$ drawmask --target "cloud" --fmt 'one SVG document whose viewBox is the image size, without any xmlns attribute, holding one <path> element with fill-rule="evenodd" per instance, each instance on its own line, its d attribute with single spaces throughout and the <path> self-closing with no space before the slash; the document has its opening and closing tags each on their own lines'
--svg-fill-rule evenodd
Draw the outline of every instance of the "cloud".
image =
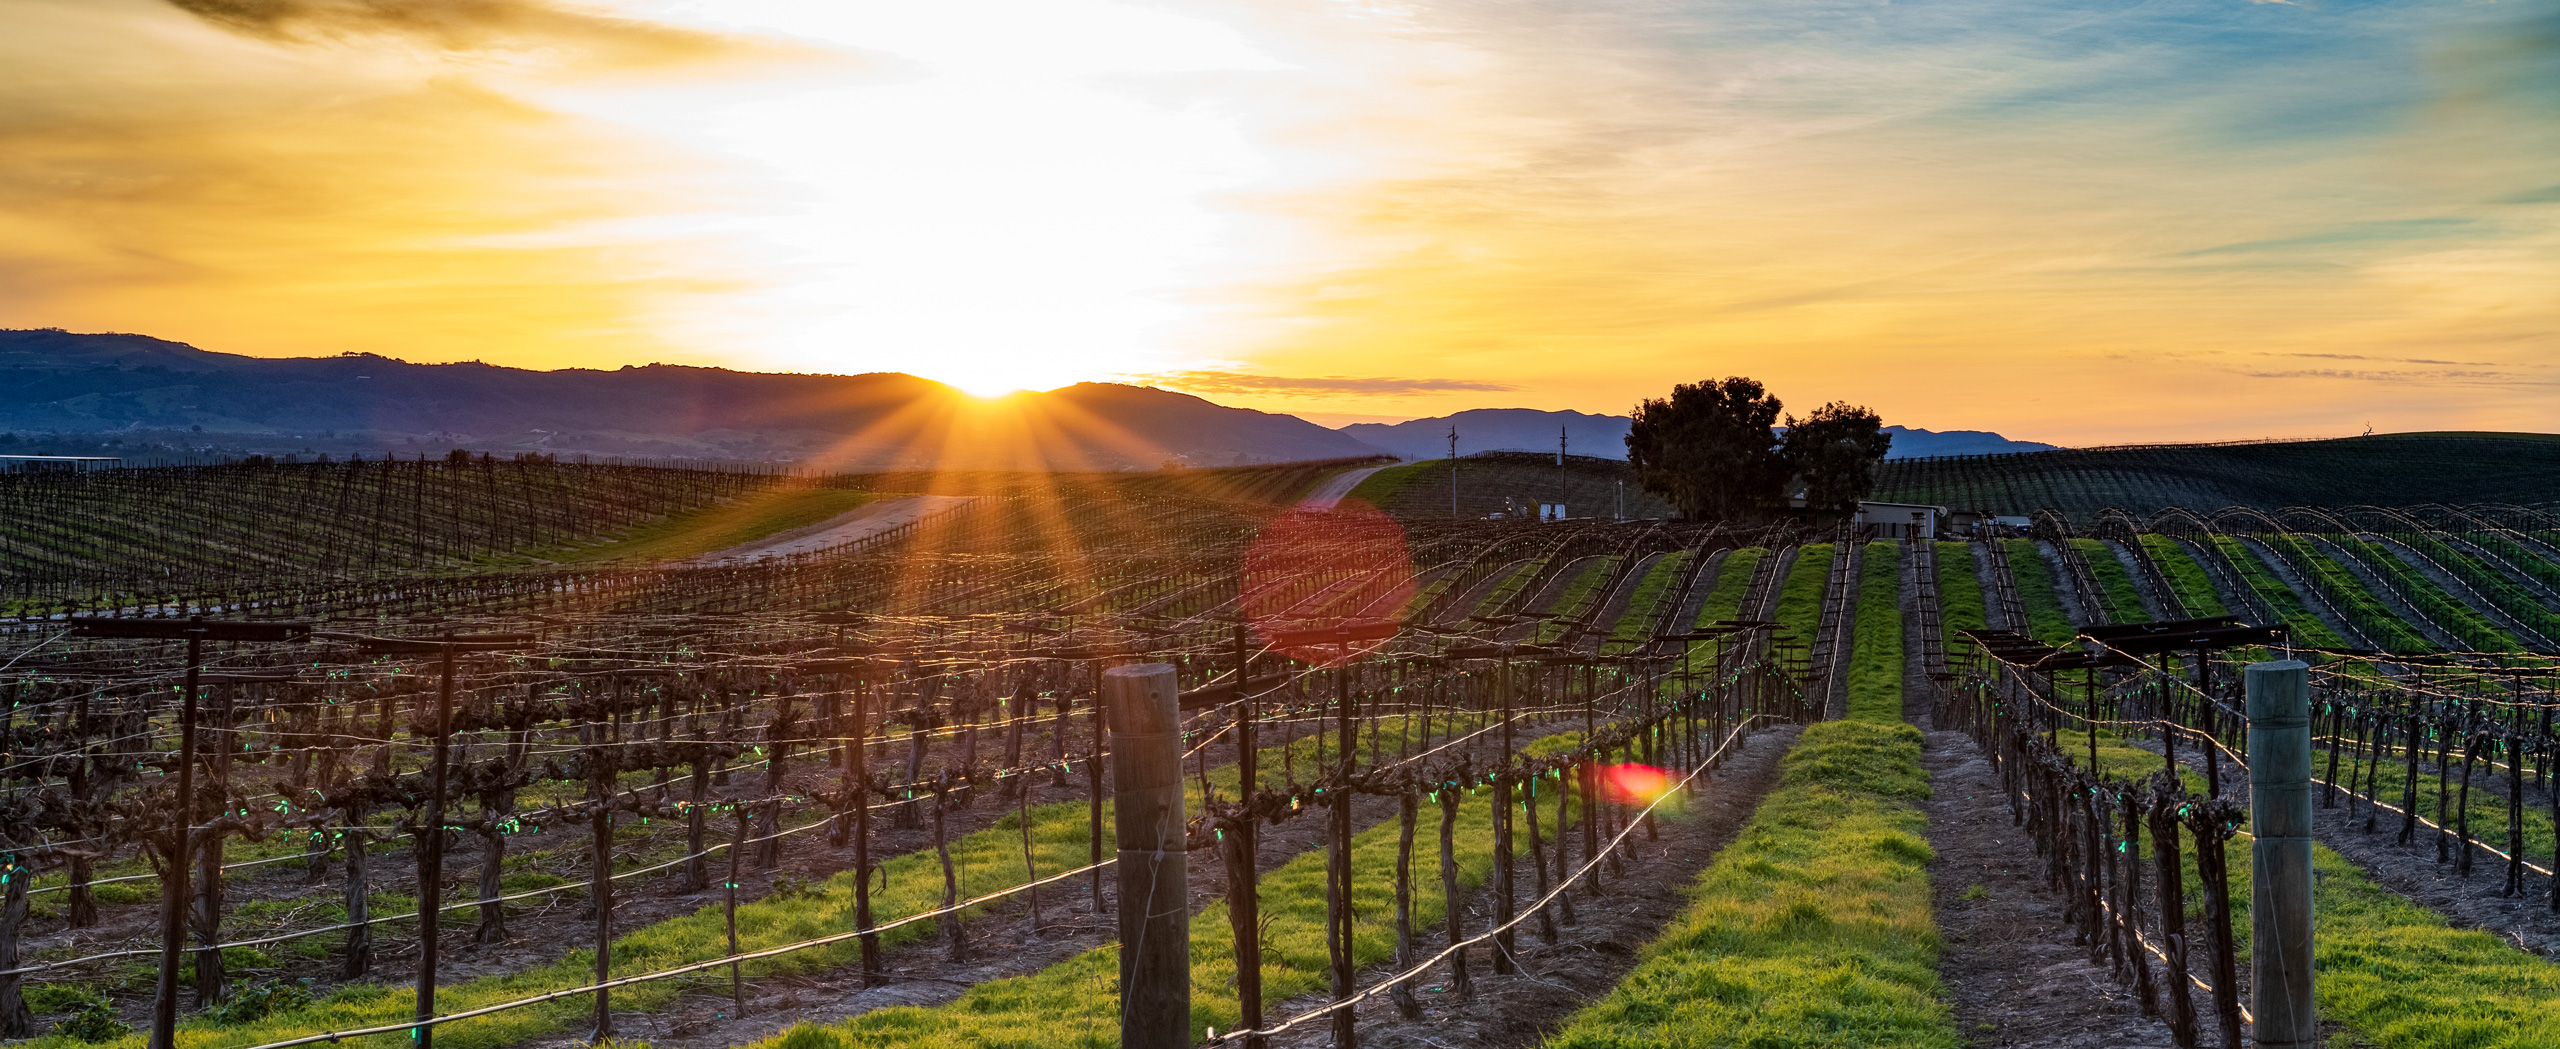
<svg viewBox="0 0 2560 1049">
<path fill-rule="evenodd" d="M 2272 370 L 2238 369 L 2237 373 L 2251 378 L 2274 379 L 2314 378 L 2374 382 L 2429 384 L 2476 384 L 2492 380 L 2505 384 L 2519 382 L 2512 372 L 2493 370 L 2422 370 L 2394 371 L 2339 369 L 2306 369 Z M 2530 381 L 2528 385 L 2550 385 Z"/>
<path fill-rule="evenodd" d="M 556 59 L 564 52 L 590 63 L 626 68 L 655 67 L 715 60 L 779 56 L 788 49 L 772 42 L 725 35 L 530 0 L 166 0 L 170 5 L 227 30 L 276 42 L 303 43 L 364 37 L 396 37 L 448 52 L 543 51 Z"/>
<path fill-rule="evenodd" d="M 2273 355 L 2285 357 L 2323 359 L 2373 361 L 2396 363 L 2450 366 L 2480 366 L 2489 362 L 2463 361 L 2409 357 L 2388 357 L 2360 354 L 2309 352 L 2294 352 Z"/>
<path fill-rule="evenodd" d="M 1511 385 L 1485 381 L 1437 378 L 1360 377 L 1337 376 L 1311 377 L 1276 376 L 1229 371 L 1188 370 L 1158 373 L 1134 377 L 1146 382 L 1197 393 L 1326 394 L 1388 395 L 1449 392 L 1499 392 L 1517 389 Z"/>
<path fill-rule="evenodd" d="M 2478 232 L 2475 220 L 2460 218 L 2423 218 L 2391 221 L 2358 222 L 2291 236 L 2234 243 L 2184 252 L 2188 257 L 2340 247 L 2348 245 L 2387 244 L 2432 238 L 2468 236 Z"/>
</svg>

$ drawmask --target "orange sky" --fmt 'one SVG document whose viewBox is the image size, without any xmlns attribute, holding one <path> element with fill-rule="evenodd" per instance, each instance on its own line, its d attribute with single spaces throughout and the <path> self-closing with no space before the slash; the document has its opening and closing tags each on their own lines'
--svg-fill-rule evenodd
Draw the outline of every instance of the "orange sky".
<svg viewBox="0 0 2560 1049">
<path fill-rule="evenodd" d="M 906 370 L 982 391 L 1132 377 L 1251 407 L 1319 415 L 1405 417 L 1496 405 L 1617 412 L 1676 381 L 1744 372 L 1800 405 L 1846 398 L 1902 423 L 2078 444 L 2457 427 L 2550 430 L 2560 312 L 2560 0 L 2478 5 L 1872 3 L 943 0 L 929 4 L 633 0 L 609 6 L 497 0 L 0 0 L 0 325 L 136 331 L 251 355 L 372 353 L 541 367 L 674 361 L 797 371 Z"/>
</svg>

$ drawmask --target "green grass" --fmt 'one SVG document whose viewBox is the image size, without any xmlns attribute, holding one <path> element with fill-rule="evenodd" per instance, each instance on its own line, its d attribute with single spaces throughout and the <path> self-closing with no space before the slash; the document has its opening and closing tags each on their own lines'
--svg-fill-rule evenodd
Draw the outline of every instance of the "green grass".
<svg viewBox="0 0 2560 1049">
<path fill-rule="evenodd" d="M 1546 611 L 1553 618 L 1541 623 L 1531 639 L 1540 644 L 1552 643 L 1564 634 L 1566 622 L 1579 617 L 1604 596 L 1602 589 L 1612 577 L 1621 559 L 1614 556 L 1596 558 L 1583 568 Z"/>
<path fill-rule="evenodd" d="M 2456 548 L 2428 533 L 2405 533 L 2394 536 L 2460 580 L 2506 615 L 2548 638 L 2560 639 L 2560 618 L 2531 594 L 2485 560 L 2463 549 Z"/>
<path fill-rule="evenodd" d="M 1938 995 L 1936 933 L 1925 866 L 1932 857 L 1919 801 L 1929 796 L 1916 728 L 1861 719 L 1813 724 L 1785 760 L 1781 782 L 1691 890 L 1695 902 L 1644 952 L 1638 965 L 1608 996 L 1577 1014 L 1546 1044 L 1552 1049 L 1632 1049 L 1636 1047 L 1796 1047 L 1954 1049 L 1964 1045 Z M 1852 709 L 1871 710 L 1875 696 L 1855 696 Z"/>
<path fill-rule="evenodd" d="M 1702 602 L 1692 627 L 1708 627 L 1717 621 L 1735 618 L 1739 611 L 1740 603 L 1761 560 L 1771 554 L 1767 548 L 1751 547 L 1732 551 L 1719 569 L 1715 585 Z"/>
<path fill-rule="evenodd" d="M 2206 570 L 2196 562 L 2187 549 L 2168 536 L 2156 534 L 2144 534 L 2138 537 L 2189 616 L 2200 618 L 2229 614 Z"/>
<path fill-rule="evenodd" d="M 2360 867 L 2325 846 L 2315 845 L 2313 895 L 2319 1015 L 2353 1030 L 2352 1044 L 2397 1049 L 2546 1049 L 2560 1045 L 2560 968 L 2485 931 L 2452 929 L 2440 914 L 2375 884 Z M 2251 892 L 2250 839 L 2244 832 L 2227 845 L 2233 927 L 2240 939 L 2242 966 L 2247 966 Z M 2160 755 L 2120 744 L 2101 733 L 2098 767 L 2117 778 L 2147 775 L 2161 767 Z M 2182 853 L 2188 884 L 2198 886 L 2191 847 Z M 2202 918 L 2203 892 L 2190 892 L 2191 918 Z M 2201 776 L 2182 769 L 2191 790 L 2202 790 Z M 2081 746 L 2064 747 L 2077 763 L 2087 763 Z M 2422 777 L 2424 791 L 2433 777 Z"/>
<path fill-rule="evenodd" d="M 2560 587 L 2560 566 L 2533 550 L 2499 532 L 2472 533 L 2469 538 L 2486 550 L 2496 555 L 2518 570 L 2549 587 Z"/>
<path fill-rule="evenodd" d="M 1899 608 L 1900 584 L 1900 544 L 1880 541 L 1868 543 L 1861 567 L 1860 594 L 1847 684 L 1849 699 L 1846 715 L 1849 719 L 1898 724 L 1902 719 L 1904 660 L 1903 621 Z"/>
<path fill-rule="evenodd" d="M 667 561 L 695 557 L 823 521 L 856 508 L 877 497 L 873 493 L 843 489 L 778 489 L 754 493 L 730 503 L 676 514 L 634 529 L 614 541 L 548 554 L 550 561 L 583 562 L 616 559 Z"/>
<path fill-rule="evenodd" d="M 2312 576 L 2314 584 L 2338 611 L 2384 651 L 2403 654 L 2432 653 L 2439 648 L 2387 607 L 2344 565 L 2298 535 L 2272 535 L 2259 537 L 2267 547 L 2284 555 L 2295 571 Z"/>
<path fill-rule="evenodd" d="M 2044 644 L 2055 646 L 2069 646 L 2078 634 L 2059 600 L 2056 577 L 2033 541 L 2024 539 L 2002 540 L 2019 598 L 2028 615 L 2028 629 L 2023 631 Z"/>
<path fill-rule="evenodd" d="M 2293 590 L 2270 572 L 2254 551 L 2234 537 L 2219 534 L 2206 537 L 2236 570 L 2244 583 L 2284 621 L 2295 644 L 2321 648 L 2351 648 L 2347 640 L 2323 623 Z"/>
<path fill-rule="evenodd" d="M 1603 654 L 1620 654 L 1630 651 L 1652 636 L 1656 623 L 1666 614 L 1674 614 L 1676 610 L 1655 608 L 1657 604 L 1667 599 L 1669 591 L 1695 555 L 1692 551 L 1682 550 L 1660 557 L 1639 581 L 1625 610 L 1612 627 L 1602 649 Z"/>
<path fill-rule="evenodd" d="M 1359 499 L 1374 507 L 1385 507 L 1390 500 L 1403 491 L 1426 470 L 1436 469 L 1445 473 L 1449 467 L 1446 459 L 1402 464 L 1385 468 L 1364 478 L 1346 495 L 1346 499 Z"/>
<path fill-rule="evenodd" d="M 399 1022 L 413 1014 L 414 998 L 373 985 L 356 985 L 253 1023 L 218 1026 L 201 1017 L 182 1022 L 177 1039 L 182 1049 L 221 1049 L 293 1037 L 319 1030 L 340 1030 Z M 738 907 L 738 938 L 746 951 L 777 946 L 853 929 L 850 872 L 819 882 L 808 895 L 743 903 Z M 722 956 L 727 952 L 722 908 L 710 906 L 621 935 L 612 946 L 613 972 L 624 976 Z M 592 1013 L 592 1001 L 574 997 L 441 1026 L 437 1042 L 446 1049 L 485 1049 L 571 1029 Z M 439 1010 L 454 1012 L 585 984 L 592 975 L 593 952 L 580 949 L 553 963 L 520 972 L 450 984 L 439 991 Z M 1024 882 L 1019 813 L 1008 813 L 990 828 L 956 839 L 950 845 L 964 898 Z M 1042 871 L 1052 873 L 1083 865 L 1089 856 L 1088 802 L 1081 799 L 1035 806 L 1030 810 L 1034 852 Z M 939 860 L 929 849 L 887 859 L 883 887 L 872 895 L 876 923 L 938 907 L 941 890 Z M 850 941 L 745 964 L 750 977 L 811 971 L 847 965 L 858 957 L 858 945 Z M 614 991 L 616 1009 L 662 1010 L 694 981 L 669 979 Z M 1284 749 L 1296 764 L 1312 764 L 1323 737 L 1312 736 L 1258 751 L 1265 786 L 1279 787 Z M 935 923 L 919 922 L 880 934 L 885 947 L 938 935 Z M 1211 769 L 1209 779 L 1227 796 L 1234 796 L 1238 771 L 1231 765 Z M 402 1034 L 348 1040 L 347 1044 L 386 1049 L 407 1042 Z M 1415 722 L 1395 720 L 1379 723 L 1388 736 L 1381 749 L 1397 749 L 1398 736 Z M 26 1044 L 47 1049 L 71 1049 L 76 1043 L 52 1035 Z M 376 896 L 374 905 L 414 911 L 413 900 Z M 1185 777 L 1193 811 L 1201 804 L 1196 779 Z M 1044 891 L 1052 899 L 1081 889 L 1064 884 Z M 138 1035 L 109 1044 L 130 1049 L 144 1040 Z M 464 887 L 456 886 L 455 899 L 467 898 Z M 1111 833 L 1107 806 L 1103 834 Z"/>
<path fill-rule="evenodd" d="M 1545 567 L 1548 559 L 1539 558 L 1526 561 L 1511 569 L 1509 574 L 1485 596 L 1471 613 L 1479 615 L 1493 614 L 1523 590 Z"/>
<path fill-rule="evenodd" d="M 1766 548 L 1753 547 L 1732 550 L 1717 571 L 1715 583 L 1700 605 L 1691 629 L 1706 628 L 1718 621 L 1735 618 L 1742 599 L 1759 564 L 1770 553 Z M 1700 641 L 1689 643 L 1682 657 L 1681 673 L 1692 676 L 1713 674 L 1716 669 L 1715 651 L 1720 642 Z"/>
<path fill-rule="evenodd" d="M 1031 975 L 982 982 L 943 1006 L 882 1008 L 833 1026 L 801 1025 L 753 1045 L 759 1049 L 840 1049 L 844 1047 L 1106 1047 L 1118 1045 L 1117 945 L 1090 950 Z M 1258 898 L 1264 923 L 1262 967 L 1264 1001 L 1272 1004 L 1324 989 L 1331 971 L 1324 939 L 1324 849 L 1310 849 L 1260 877 Z M 1400 828 L 1390 821 L 1353 836 L 1353 957 L 1364 967 L 1393 958 L 1393 870 Z M 1193 1038 L 1205 1027 L 1234 1028 L 1242 1014 L 1232 986 L 1234 945 L 1224 901 L 1190 919 Z M 1464 886 L 1481 885 L 1491 869 L 1490 794 L 1479 787 L 1463 798 L 1453 839 Z M 1432 927 L 1446 912 L 1438 878 L 1418 873 L 1436 870 L 1438 803 L 1426 799 L 1416 833 L 1412 920 L 1418 932 Z M 1579 732 L 1544 737 L 1524 749 L 1533 756 L 1566 752 L 1579 742 Z"/>
<path fill-rule="evenodd" d="M 1808 544 L 1802 546 L 1781 587 L 1774 617 L 1780 633 L 1787 635 L 1783 640 L 1801 651 L 1811 644 L 1817 632 L 1834 549 L 1831 544 Z"/>
<path fill-rule="evenodd" d="M 2384 546 L 2350 536 L 2330 537 L 2342 549 L 2361 559 L 2369 570 L 2388 578 L 2401 596 L 2430 621 L 2453 635 L 2471 650 L 2482 652 L 2515 652 L 2523 647 L 2509 634 Z"/>
<path fill-rule="evenodd" d="M 1978 569 L 1969 542 L 1936 542 L 1934 552 L 1945 650 L 1952 661 L 1972 643 L 1961 634 L 1961 630 L 1987 630 L 1986 603 Z"/>
<path fill-rule="evenodd" d="M 2475 840 L 2510 852 L 2507 836 L 2507 774 L 2491 766 L 2490 759 L 2509 760 L 2503 755 L 2485 755 L 2473 765 L 2469 827 Z M 2461 799 L 2461 748 L 2457 740 L 2445 791 L 2438 791 L 2432 741 L 2420 759 L 2416 793 L 2418 813 L 2435 820 L 2439 801 L 2444 802 L 2446 815 L 2440 821 L 2449 831 L 2458 825 L 2456 805 Z M 2527 860 L 2539 862 L 2553 854 L 2554 832 L 2547 810 L 2527 797 L 2521 826 Z M 2387 805 L 2400 806 L 2404 796 L 2406 754 L 2395 750 L 2385 753 L 2375 796 Z M 2484 853 L 2474 857 L 2474 879 L 2503 878 L 2504 862 Z M 2356 754 L 2352 747 L 2340 754 L 2338 773 L 2341 808 L 2347 804 L 2344 793 Z M 2400 816 L 2387 810 L 2377 814 L 2377 835 L 2396 834 Z M 2326 750 L 2315 751 L 2314 775 L 2325 778 L 2327 767 Z M 2428 850 L 2436 832 L 2420 825 L 2415 841 Z M 2404 736 L 2387 742 L 2397 745 L 2406 741 Z M 2532 779 L 2529 758 L 2526 779 Z"/>
<path fill-rule="evenodd" d="M 2081 554 L 2097 584 L 2110 622 L 2117 624 L 2148 623 L 2153 618 L 2142 601 L 2131 575 L 2110 545 L 2100 540 L 2083 538 L 2066 540 Z"/>
</svg>

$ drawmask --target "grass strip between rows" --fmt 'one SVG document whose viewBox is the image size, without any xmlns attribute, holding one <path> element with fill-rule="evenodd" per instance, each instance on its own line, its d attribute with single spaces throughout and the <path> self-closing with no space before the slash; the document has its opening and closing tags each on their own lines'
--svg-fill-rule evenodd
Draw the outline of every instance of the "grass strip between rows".
<svg viewBox="0 0 2560 1049">
<path fill-rule="evenodd" d="M 2186 549 L 2169 536 L 2145 532 L 2137 538 L 2169 584 L 2187 615 L 2200 618 L 2227 614 L 2226 607 L 2203 567 L 2196 562 Z"/>
<path fill-rule="evenodd" d="M 1792 564 L 1786 567 L 1774 613 L 1780 644 L 1790 645 L 1802 651 L 1810 648 L 1819 628 L 1830 569 L 1836 551 L 1831 543 L 1802 545 Z"/>
<path fill-rule="evenodd" d="M 2293 641 L 2309 647 L 2334 648 L 2350 647 L 2345 639 L 2329 627 L 2290 586 L 2272 574 L 2256 552 L 2234 537 L 2216 534 L 2197 540 L 2212 543 L 2242 578 L 2243 582 L 2284 622 Z"/>
<path fill-rule="evenodd" d="M 1580 617 L 1595 602 L 1605 598 L 1602 588 L 1613 577 L 1622 558 L 1613 555 L 1595 558 L 1580 570 L 1567 587 L 1545 611 L 1550 618 L 1540 623 L 1532 638 L 1534 643 L 1549 644 L 1561 637 L 1568 621 Z"/>
<path fill-rule="evenodd" d="M 1853 647 L 1847 681 L 1849 719 L 1891 723 L 1902 721 L 1904 658 L 1903 621 L 1899 605 L 1901 586 L 1901 551 L 1899 543 L 1879 541 L 1868 543 L 1862 564 Z"/>
<path fill-rule="evenodd" d="M 2101 540 L 2085 538 L 2066 539 L 2081 555 L 2098 587 L 2110 622 L 2116 624 L 2148 623 L 2153 618 L 2144 604 L 2129 572 L 2110 545 Z"/>
<path fill-rule="evenodd" d="M 2439 647 L 2382 602 L 2347 565 L 2299 535 L 2275 534 L 2256 537 L 2266 550 L 2280 555 L 2298 574 L 2312 577 L 2307 581 L 2320 589 L 2349 623 L 2368 634 L 2378 648 L 2397 654 L 2417 654 L 2437 651 Z"/>
<path fill-rule="evenodd" d="M 2523 649 L 2513 636 L 2381 544 L 2350 536 L 2331 537 L 2339 548 L 2364 560 L 2368 569 L 2397 586 L 2402 596 L 2423 616 L 2454 635 L 2470 650 L 2485 652 L 2511 652 Z"/>
<path fill-rule="evenodd" d="M 1972 644 L 1960 631 L 1987 629 L 1986 603 L 1983 583 L 1970 543 L 1939 540 L 1934 549 L 1944 648 L 1950 663 L 1960 661 Z"/>
<path fill-rule="evenodd" d="M 1658 558 L 1639 581 L 1625 608 L 1615 622 L 1610 625 L 1610 632 L 1601 649 L 1603 654 L 1622 654 L 1642 645 L 1654 632 L 1655 625 L 1665 614 L 1676 614 L 1676 610 L 1656 609 L 1667 590 L 1674 586 L 1695 552 L 1682 549 Z"/>
<path fill-rule="evenodd" d="M 1716 574 L 1714 585 L 1700 603 L 1698 612 L 1690 625 L 1691 630 L 1707 628 L 1719 620 L 1735 618 L 1742 598 L 1760 561 L 1771 553 L 1766 548 L 1748 547 L 1731 551 L 1720 566 L 1713 566 Z M 1714 674 L 1717 667 L 1717 654 L 1721 641 L 1694 641 L 1686 644 L 1679 673 L 1692 677 Z"/>
<path fill-rule="evenodd" d="M 1919 761 L 1922 737 L 1912 726 L 1860 719 L 1811 725 L 1785 760 L 1781 782 L 1692 888 L 1694 901 L 1608 996 L 1574 1016 L 1547 1044 L 1552 1049 L 1619 1049 L 1623 1047 L 1906 1047 L 1954 1049 L 1964 1044 L 1937 995 L 1938 942 L 1930 905 L 1925 815 L 1917 805 L 1930 791 Z M 1853 708 L 1873 716 L 1879 696 L 1853 697 Z"/>
<path fill-rule="evenodd" d="M 2069 646 L 2079 633 L 2064 610 L 2057 592 L 2058 581 L 2035 541 L 2024 539 L 2003 540 L 2015 587 L 2029 620 L 2028 628 L 2023 631 L 2044 644 L 2055 646 Z M 2012 624 L 2011 629 L 2016 630 L 2019 624 Z"/>
<path fill-rule="evenodd" d="M 1847 719 L 1810 726 L 1784 760 L 1780 783 L 1690 890 L 1695 900 L 1607 997 L 1578 1013 L 1547 1045 L 1552 1049 L 1620 1049 L 1624 1047 L 1903 1047 L 1953 1049 L 1964 1044 L 1938 994 L 1937 941 L 1926 865 L 1933 859 L 1920 802 L 1930 794 L 1918 730 L 1902 722 L 1900 551 L 1894 543 L 1870 543 L 1862 567 Z"/>
</svg>

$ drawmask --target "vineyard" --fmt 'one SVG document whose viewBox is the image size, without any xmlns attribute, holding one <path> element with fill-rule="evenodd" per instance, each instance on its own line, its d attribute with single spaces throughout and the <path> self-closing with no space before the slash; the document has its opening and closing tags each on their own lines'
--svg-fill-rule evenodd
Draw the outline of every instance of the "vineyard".
<svg viewBox="0 0 2560 1049">
<path fill-rule="evenodd" d="M 1872 498 L 2020 515 L 2037 510 L 2057 511 L 2084 525 L 2108 508 L 2148 514 L 2175 507 L 2312 506 L 2530 503 L 2544 501 L 2560 480 L 2560 443 L 2541 434 L 2411 433 L 2330 440 L 2083 448 L 2022 453 L 1887 460 Z"/>
<path fill-rule="evenodd" d="M 2560 1045 L 2560 791 L 2554 784 L 2560 518 L 2503 504 L 2040 513 L 2031 536 L 1959 543 L 1641 521 L 1486 521 L 1291 504 L 1355 462 L 1133 475 L 870 475 L 835 478 L 454 459 L 29 476 L 6 496 L 12 612 L 0 641 L 0 1037 L 41 1045 L 277 1049 L 304 1044 L 766 1046 L 1229 1045 L 2213 1045 L 2236 1049 L 2255 1026 L 2247 664 L 2293 656 L 2311 662 L 2319 1012 L 2329 1045 Z M 682 535 L 732 535 L 738 515 L 798 527 L 773 501 L 813 492 L 970 497 L 864 540 L 757 561 L 695 559 Z M 1361 485 L 1395 499 L 1438 476 L 1387 470 Z"/>
</svg>

